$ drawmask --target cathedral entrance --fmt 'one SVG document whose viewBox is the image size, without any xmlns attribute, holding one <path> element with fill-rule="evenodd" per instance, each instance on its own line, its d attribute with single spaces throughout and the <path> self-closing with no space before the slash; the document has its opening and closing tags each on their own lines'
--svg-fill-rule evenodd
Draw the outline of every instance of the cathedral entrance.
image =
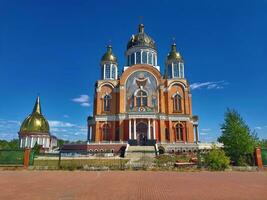
<svg viewBox="0 0 267 200">
<path fill-rule="evenodd" d="M 147 133 L 148 129 L 147 124 L 143 122 L 139 122 L 136 127 L 136 134 L 137 144 L 140 145 L 145 145 L 147 141 Z"/>
</svg>

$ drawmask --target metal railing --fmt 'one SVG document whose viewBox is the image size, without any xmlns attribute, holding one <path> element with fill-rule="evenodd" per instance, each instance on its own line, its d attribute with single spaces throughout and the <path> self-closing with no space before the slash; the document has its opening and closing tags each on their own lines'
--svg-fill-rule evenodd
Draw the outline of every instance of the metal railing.
<svg viewBox="0 0 267 200">
<path fill-rule="evenodd" d="M 4 165 L 2 166 L 8 165 L 23 166 L 24 162 L 24 150 L 0 150 L 0 165 Z"/>
</svg>

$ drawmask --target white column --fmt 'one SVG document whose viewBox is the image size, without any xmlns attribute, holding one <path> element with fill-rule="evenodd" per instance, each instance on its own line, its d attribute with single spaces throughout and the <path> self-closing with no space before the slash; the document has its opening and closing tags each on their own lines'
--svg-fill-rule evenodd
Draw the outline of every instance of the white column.
<svg viewBox="0 0 267 200">
<path fill-rule="evenodd" d="M 37 140 L 37 144 L 40 145 L 39 142 L 40 144 L 40 138 L 38 136 Z"/>
<path fill-rule="evenodd" d="M 28 137 L 26 135 L 25 142 L 25 146 L 23 147 L 27 147 L 28 143 Z"/>
<path fill-rule="evenodd" d="M 129 138 L 131 141 L 131 119 L 129 119 Z"/>
<path fill-rule="evenodd" d="M 116 64 L 115 67 L 115 79 L 118 79 L 118 69 Z"/>
<path fill-rule="evenodd" d="M 141 49 L 141 54 L 140 52 L 141 56 L 140 60 L 143 65 L 143 61 L 142 57 L 143 51 Z"/>
<path fill-rule="evenodd" d="M 113 68 L 113 64 L 110 64 L 110 75 L 109 76 L 111 80 L 112 78 L 112 74 Z"/>
<path fill-rule="evenodd" d="M 151 136 L 150 132 L 151 128 L 150 127 L 150 119 L 148 119 L 148 139 L 151 139 L 151 137 L 150 134 Z"/>
<path fill-rule="evenodd" d="M 153 139 L 156 140 L 156 136 L 155 123 L 155 119 L 153 119 Z"/>
<path fill-rule="evenodd" d="M 136 119 L 134 119 L 134 139 L 136 140 L 137 139 L 136 136 Z"/>
<path fill-rule="evenodd" d="M 170 78 L 174 78 L 174 68 L 173 63 L 171 63 L 172 67 L 172 77 Z"/>
<path fill-rule="evenodd" d="M 33 138 L 31 136 L 30 141 L 30 148 L 32 148 L 32 146 Z"/>
<path fill-rule="evenodd" d="M 103 79 L 105 79 L 106 66 L 106 64 L 104 64 L 103 73 Z"/>
<path fill-rule="evenodd" d="M 22 148 L 22 146 L 23 138 L 21 136 L 20 141 L 20 148 Z"/>
<path fill-rule="evenodd" d="M 92 139 L 92 127 L 91 125 L 89 129 L 90 133 L 90 134 L 89 138 L 91 142 Z"/>
<path fill-rule="evenodd" d="M 134 61 L 135 63 L 133 64 L 136 64 L 136 51 L 134 54 L 134 59 L 135 57 Z"/>
</svg>

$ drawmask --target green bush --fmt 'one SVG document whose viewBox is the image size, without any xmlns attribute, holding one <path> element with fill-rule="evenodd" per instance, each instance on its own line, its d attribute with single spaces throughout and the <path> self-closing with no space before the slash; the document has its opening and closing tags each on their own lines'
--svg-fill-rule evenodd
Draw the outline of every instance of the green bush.
<svg viewBox="0 0 267 200">
<path fill-rule="evenodd" d="M 209 153 L 208 153 L 204 156 L 204 160 L 206 167 L 211 170 L 224 170 L 229 167 L 230 161 L 229 157 L 226 156 L 224 151 L 215 147 L 213 147 Z"/>
</svg>

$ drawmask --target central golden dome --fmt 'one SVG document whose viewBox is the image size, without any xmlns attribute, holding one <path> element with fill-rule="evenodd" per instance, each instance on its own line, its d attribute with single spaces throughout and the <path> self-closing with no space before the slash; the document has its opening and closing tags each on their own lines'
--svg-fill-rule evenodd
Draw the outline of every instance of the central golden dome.
<svg viewBox="0 0 267 200">
<path fill-rule="evenodd" d="M 155 41 L 149 36 L 144 32 L 144 25 L 142 24 L 140 24 L 138 29 L 138 33 L 132 36 L 130 40 L 127 45 L 127 50 L 131 48 L 132 47 L 138 46 L 147 47 L 157 50 L 156 49 Z"/>
<path fill-rule="evenodd" d="M 23 122 L 20 128 L 20 132 L 23 133 L 48 133 L 49 135 L 49 126 L 48 122 L 42 114 L 41 111 L 40 99 L 41 98 L 37 97 L 34 108 L 32 112 Z"/>
</svg>

